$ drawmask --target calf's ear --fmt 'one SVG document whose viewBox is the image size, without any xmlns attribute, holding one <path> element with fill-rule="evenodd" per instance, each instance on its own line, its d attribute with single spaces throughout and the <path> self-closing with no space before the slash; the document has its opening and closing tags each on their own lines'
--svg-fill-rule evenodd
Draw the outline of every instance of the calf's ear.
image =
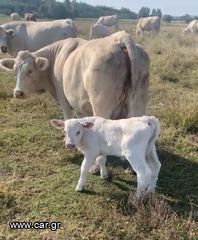
<svg viewBox="0 0 198 240">
<path fill-rule="evenodd" d="M 57 119 L 54 119 L 50 120 L 51 125 L 55 128 L 59 130 L 63 130 L 64 128 L 64 121 L 62 120 Z"/>
<path fill-rule="evenodd" d="M 1 60 L 0 61 L 0 70 L 12 71 L 15 63 L 15 59 L 13 58 L 5 58 Z"/>
<path fill-rule="evenodd" d="M 81 125 L 85 128 L 89 128 L 93 127 L 94 123 L 93 125 L 93 122 L 82 122 Z"/>
<path fill-rule="evenodd" d="M 35 61 L 36 63 L 36 65 L 39 70 L 39 71 L 43 71 L 47 69 L 49 66 L 49 62 L 47 58 L 41 57 L 37 57 Z"/>
<path fill-rule="evenodd" d="M 12 36 L 13 38 L 15 34 L 15 30 L 11 29 L 7 30 L 6 31 L 7 36 L 11 38 Z"/>
</svg>

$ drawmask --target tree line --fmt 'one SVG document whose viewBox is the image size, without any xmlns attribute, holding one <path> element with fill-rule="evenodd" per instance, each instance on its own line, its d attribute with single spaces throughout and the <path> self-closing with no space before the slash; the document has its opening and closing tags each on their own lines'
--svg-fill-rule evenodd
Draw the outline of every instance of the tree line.
<svg viewBox="0 0 198 240">
<path fill-rule="evenodd" d="M 141 17 L 154 16 L 158 16 L 164 20 L 168 22 L 175 20 L 177 20 L 189 22 L 195 18 L 197 18 L 187 14 L 179 17 L 175 17 L 167 14 L 163 15 L 161 9 L 151 9 L 147 7 L 143 7 L 136 13 L 126 8 L 116 9 L 111 7 L 101 6 L 93 6 L 82 2 L 78 2 L 75 0 L 66 0 L 63 2 L 58 2 L 55 0 L 0 0 L 0 14 L 9 15 L 13 12 L 17 12 L 23 16 L 25 12 L 30 12 L 35 13 L 38 18 L 49 18 L 53 19 L 72 18 L 97 18 L 104 15 L 111 15 L 116 14 L 122 19 L 137 19 Z"/>
</svg>

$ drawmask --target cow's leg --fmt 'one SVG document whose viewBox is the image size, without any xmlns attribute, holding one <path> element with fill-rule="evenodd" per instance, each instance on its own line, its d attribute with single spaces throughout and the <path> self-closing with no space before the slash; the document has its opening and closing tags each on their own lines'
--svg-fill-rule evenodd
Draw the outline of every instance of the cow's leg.
<svg viewBox="0 0 198 240">
<path fill-rule="evenodd" d="M 60 108 L 62 109 L 64 116 L 64 118 L 65 120 L 70 119 L 73 117 L 72 107 L 71 106 L 67 100 L 65 96 L 61 98 L 60 98 L 59 102 L 60 104 Z"/>
<path fill-rule="evenodd" d="M 152 172 L 149 166 L 146 161 L 144 154 L 143 152 L 142 154 L 142 149 L 140 149 L 140 151 L 133 150 L 130 154 L 125 156 L 130 163 L 137 175 L 137 191 L 136 195 L 138 199 L 139 198 L 143 195 L 148 192 L 148 187 L 150 184 L 151 180 Z"/>
<path fill-rule="evenodd" d="M 158 179 L 159 172 L 161 167 L 161 164 L 158 158 L 156 151 L 155 145 L 153 145 L 150 149 L 150 150 L 147 155 L 146 158 L 147 156 L 147 161 L 150 168 L 152 172 L 150 186 L 149 184 L 148 190 L 149 192 L 153 192 L 155 191 L 156 183 Z"/>
<path fill-rule="evenodd" d="M 85 155 L 84 159 L 81 165 L 81 169 L 80 178 L 79 177 L 78 183 L 76 187 L 75 191 L 82 191 L 84 186 L 85 186 L 87 176 L 88 172 L 88 171 L 96 158 L 97 157 L 86 155 Z"/>
</svg>

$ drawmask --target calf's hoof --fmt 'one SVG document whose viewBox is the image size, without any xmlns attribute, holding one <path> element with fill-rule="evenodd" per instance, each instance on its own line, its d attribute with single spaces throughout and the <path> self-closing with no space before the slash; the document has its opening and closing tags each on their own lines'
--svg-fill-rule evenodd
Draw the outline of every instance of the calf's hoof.
<svg viewBox="0 0 198 240">
<path fill-rule="evenodd" d="M 105 179 L 104 180 L 109 178 L 108 172 L 107 174 L 101 176 L 101 179 Z"/>
<path fill-rule="evenodd" d="M 83 191 L 83 187 L 77 186 L 75 189 L 76 192 L 82 192 Z"/>
<path fill-rule="evenodd" d="M 100 167 L 98 166 L 93 165 L 89 170 L 89 173 L 93 174 L 97 174 L 100 173 Z"/>
</svg>

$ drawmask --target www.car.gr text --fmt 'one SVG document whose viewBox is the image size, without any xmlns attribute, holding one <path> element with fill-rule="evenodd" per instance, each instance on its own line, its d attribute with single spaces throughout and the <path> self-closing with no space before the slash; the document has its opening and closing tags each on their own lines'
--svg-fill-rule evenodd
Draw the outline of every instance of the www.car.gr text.
<svg viewBox="0 0 198 240">
<path fill-rule="evenodd" d="M 20 230 L 25 229 L 50 229 L 51 231 L 55 231 L 60 228 L 61 224 L 60 222 L 50 222 L 44 221 L 28 222 L 18 222 L 12 221 L 14 222 L 9 222 L 9 225 L 10 229 L 22 229 Z"/>
</svg>

